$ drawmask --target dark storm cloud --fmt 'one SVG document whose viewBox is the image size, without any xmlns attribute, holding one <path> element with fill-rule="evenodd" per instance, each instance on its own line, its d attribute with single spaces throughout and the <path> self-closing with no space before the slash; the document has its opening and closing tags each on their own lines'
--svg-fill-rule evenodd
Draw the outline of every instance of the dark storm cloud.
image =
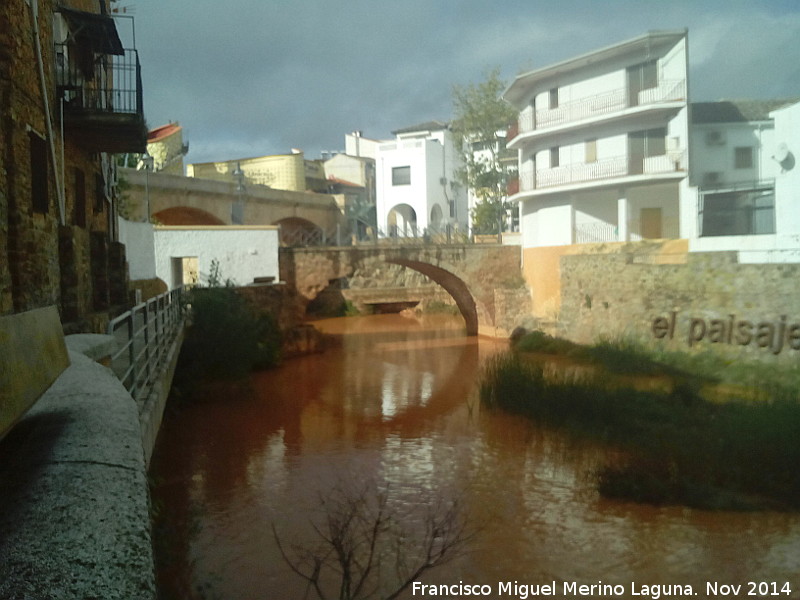
<svg viewBox="0 0 800 600">
<path fill-rule="evenodd" d="M 450 118 L 452 85 L 480 81 L 487 70 L 498 65 L 507 81 L 522 70 L 535 68 L 657 29 L 689 28 L 692 99 L 800 96 L 799 62 L 800 12 L 794 0 L 747 2 L 737 0 L 679 1 L 658 4 L 633 1 L 564 0 L 560 2 L 459 0 L 409 0 L 402 2 L 375 0 L 240 0 L 228 3 L 206 0 L 150 0 L 132 4 L 135 10 L 137 40 L 144 71 L 146 112 L 151 128 L 172 120 L 180 121 L 191 144 L 190 162 L 289 152 L 292 147 L 303 149 L 310 158 L 322 151 L 342 149 L 344 133 L 360 128 L 367 137 L 386 138 L 392 130 L 428 120 Z"/>
</svg>

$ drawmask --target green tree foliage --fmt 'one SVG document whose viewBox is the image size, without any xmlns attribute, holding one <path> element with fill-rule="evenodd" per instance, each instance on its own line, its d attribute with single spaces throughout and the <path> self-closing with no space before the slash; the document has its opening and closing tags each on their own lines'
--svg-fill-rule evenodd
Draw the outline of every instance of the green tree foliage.
<svg viewBox="0 0 800 600">
<path fill-rule="evenodd" d="M 505 130 L 516 117 L 516 110 L 499 96 L 506 86 L 500 77 L 499 68 L 494 68 L 486 74 L 485 80 L 479 83 L 453 87 L 454 118 L 452 128 L 457 148 L 462 158 L 464 166 L 458 174 L 460 182 L 471 190 L 480 201 L 473 210 L 473 227 L 476 233 L 497 233 L 498 224 L 504 221 L 507 176 L 501 160 L 509 156 L 505 146 Z"/>
<path fill-rule="evenodd" d="M 280 358 L 280 333 L 275 319 L 266 314 L 255 316 L 246 302 L 235 290 L 232 281 L 222 279 L 217 262 L 213 261 L 207 287 L 194 287 L 188 294 L 191 311 L 191 324 L 187 331 L 180 355 L 179 370 L 184 387 L 191 387 L 191 383 L 201 380 L 217 380 L 242 378 L 252 370 L 276 365 Z"/>
</svg>

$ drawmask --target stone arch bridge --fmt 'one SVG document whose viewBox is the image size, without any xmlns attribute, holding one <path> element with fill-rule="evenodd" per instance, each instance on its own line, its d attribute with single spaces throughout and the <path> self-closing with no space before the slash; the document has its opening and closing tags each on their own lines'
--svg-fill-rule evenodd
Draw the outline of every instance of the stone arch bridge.
<svg viewBox="0 0 800 600">
<path fill-rule="evenodd" d="M 282 279 L 295 291 L 303 308 L 335 280 L 351 277 L 358 268 L 377 261 L 399 265 L 418 271 L 437 283 L 451 295 L 465 320 L 467 335 L 485 334 L 495 337 L 506 336 L 523 317 L 530 314 L 530 294 L 522 281 L 519 246 L 465 244 L 461 245 L 435 245 L 426 244 L 396 246 L 314 247 L 280 248 L 280 270 Z"/>
</svg>

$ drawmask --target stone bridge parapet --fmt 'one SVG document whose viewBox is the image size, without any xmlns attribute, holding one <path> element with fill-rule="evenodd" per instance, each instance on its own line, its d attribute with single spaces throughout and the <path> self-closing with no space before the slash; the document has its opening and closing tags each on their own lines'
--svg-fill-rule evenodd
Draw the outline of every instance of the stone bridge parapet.
<svg viewBox="0 0 800 600">
<path fill-rule="evenodd" d="M 333 281 L 351 277 L 361 267 L 377 262 L 400 265 L 422 273 L 445 289 L 454 300 L 464 318 L 468 335 L 484 334 L 494 336 L 506 336 L 513 327 L 516 314 L 527 314 L 530 308 L 530 295 L 524 285 L 521 273 L 519 248 L 514 246 L 461 244 L 457 245 L 421 245 L 280 248 L 280 275 L 296 292 L 300 303 L 309 303 Z"/>
</svg>

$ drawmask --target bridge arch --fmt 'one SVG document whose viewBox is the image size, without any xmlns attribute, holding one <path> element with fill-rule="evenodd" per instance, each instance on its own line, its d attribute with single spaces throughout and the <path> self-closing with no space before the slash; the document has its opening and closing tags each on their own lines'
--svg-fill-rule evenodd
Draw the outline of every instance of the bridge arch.
<svg viewBox="0 0 800 600">
<path fill-rule="evenodd" d="M 153 218 L 158 222 L 164 225 L 226 225 L 222 220 L 210 213 L 204 210 L 192 207 L 184 206 L 177 206 L 161 210 L 153 214 Z"/>
<path fill-rule="evenodd" d="M 445 289 L 455 301 L 457 306 L 465 321 L 467 336 L 478 335 L 479 323 L 476 303 L 466 283 L 460 278 L 449 271 L 429 263 L 404 259 L 386 258 L 385 262 L 401 265 L 417 271 L 425 275 Z"/>
<path fill-rule="evenodd" d="M 309 220 L 298 217 L 287 217 L 277 221 L 272 224 L 280 226 L 280 242 L 283 247 L 303 246 L 311 244 L 319 243 L 323 235 L 322 229 Z"/>
</svg>

